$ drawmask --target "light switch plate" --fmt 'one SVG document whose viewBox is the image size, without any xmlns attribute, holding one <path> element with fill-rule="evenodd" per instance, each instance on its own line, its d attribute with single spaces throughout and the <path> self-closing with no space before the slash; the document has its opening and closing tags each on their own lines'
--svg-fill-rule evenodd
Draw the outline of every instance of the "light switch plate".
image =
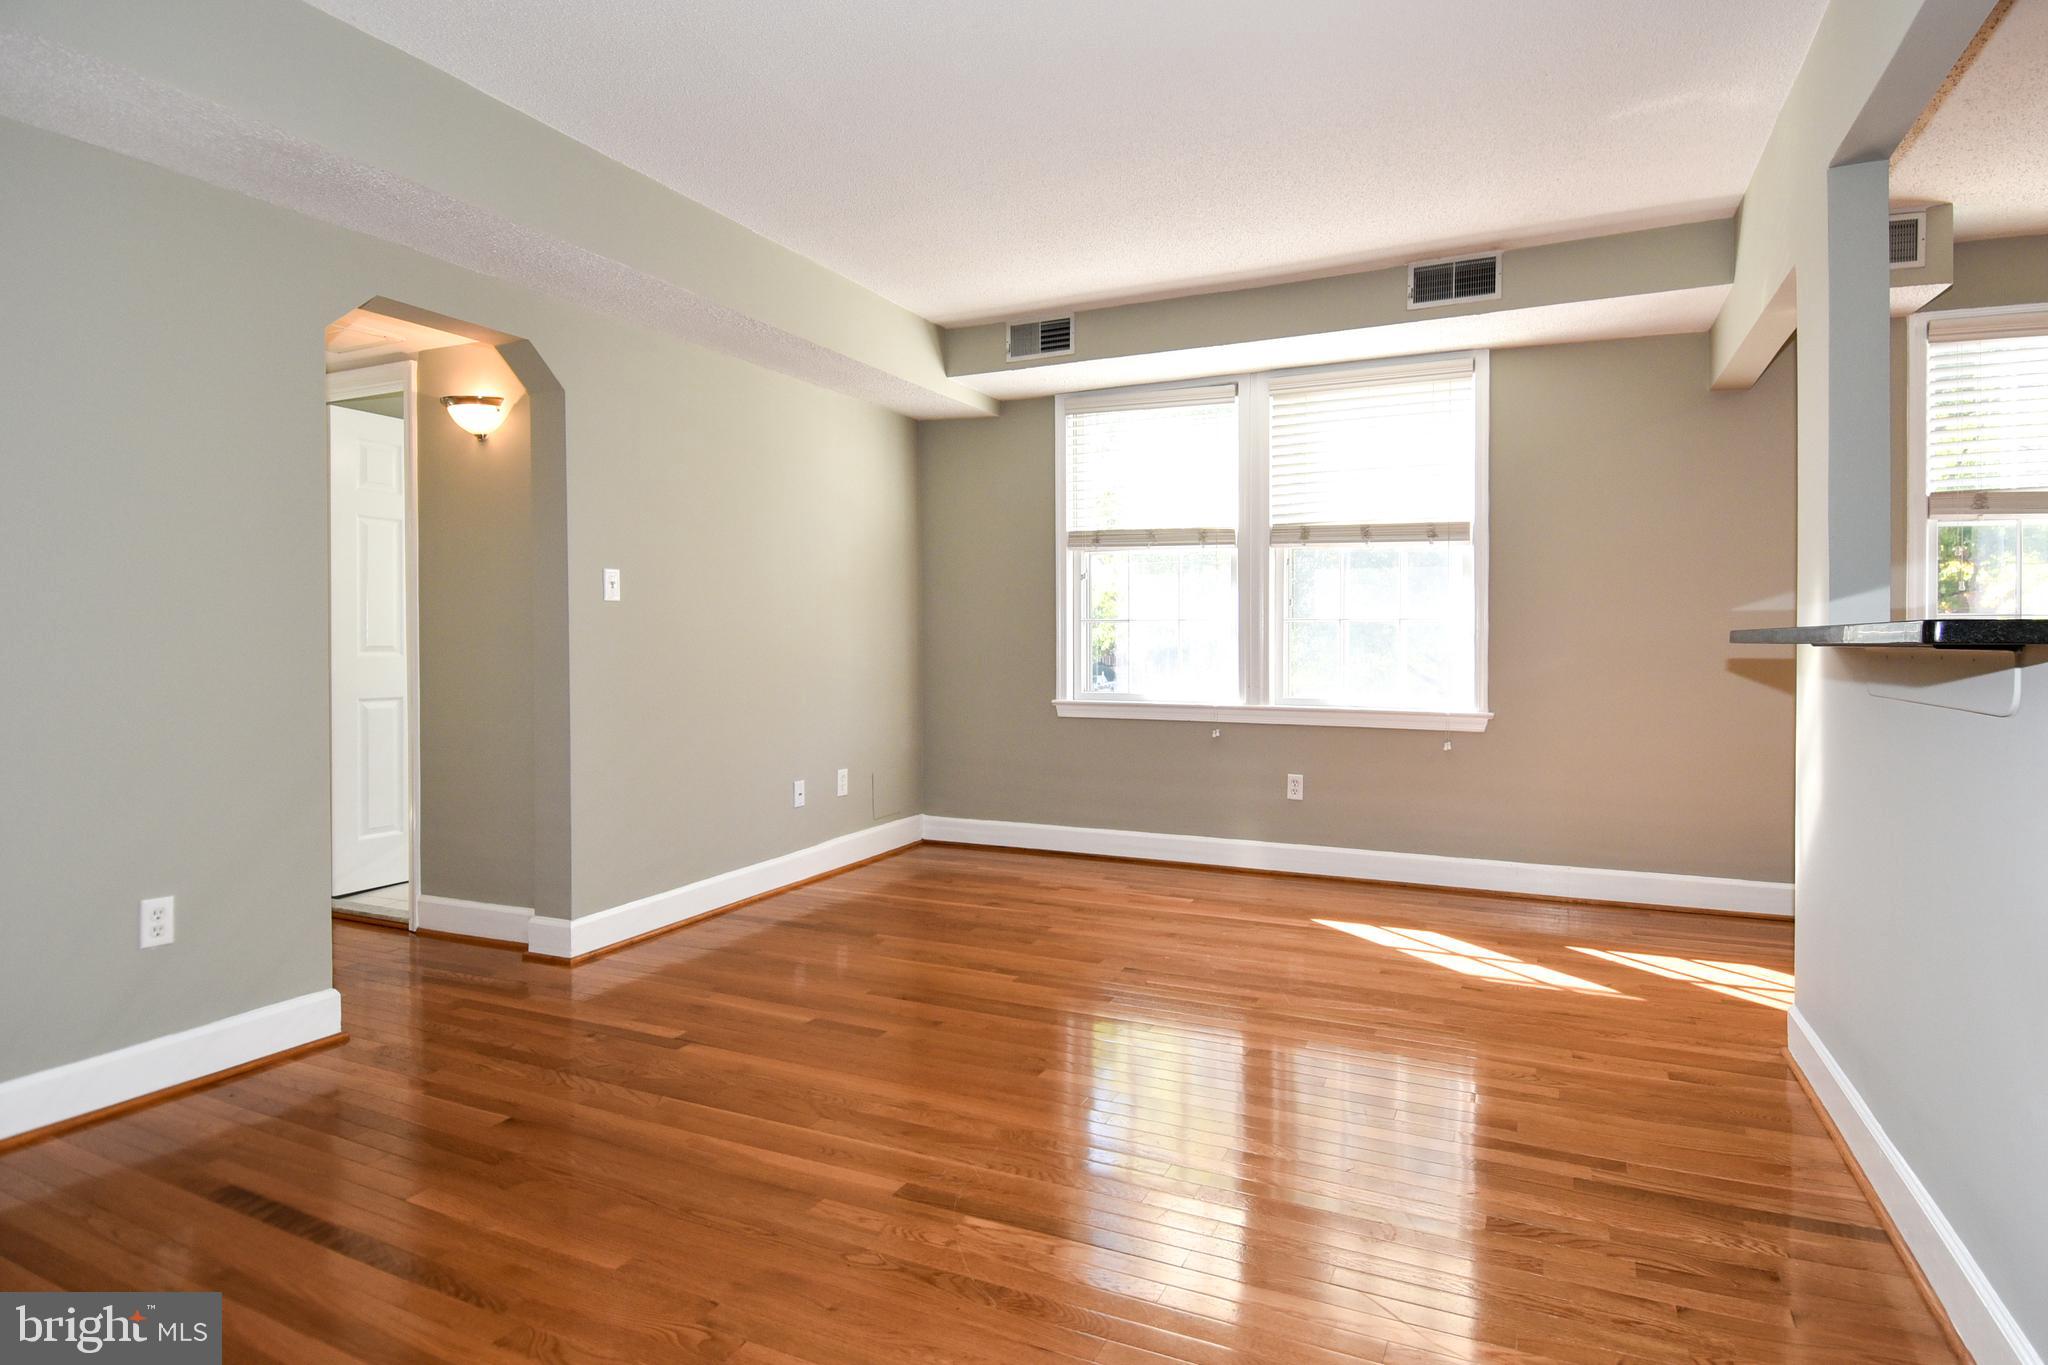
<svg viewBox="0 0 2048 1365">
<path fill-rule="evenodd" d="M 802 808 L 806 803 L 806 782 L 802 779 L 795 779 L 793 786 L 793 807 Z"/>
<path fill-rule="evenodd" d="M 603 599 L 608 602 L 616 602 L 621 600 L 621 571 L 615 568 L 605 568 L 603 572 Z"/>
</svg>

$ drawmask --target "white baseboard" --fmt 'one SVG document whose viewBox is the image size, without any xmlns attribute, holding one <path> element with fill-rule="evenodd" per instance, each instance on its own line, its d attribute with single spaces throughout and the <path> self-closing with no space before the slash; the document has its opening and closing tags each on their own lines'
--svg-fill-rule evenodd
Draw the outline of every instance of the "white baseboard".
<svg viewBox="0 0 2048 1365">
<path fill-rule="evenodd" d="M 534 915 L 528 925 L 529 951 L 552 958 L 574 958 L 649 933 L 918 842 L 922 837 L 922 817 L 910 816 L 873 827 L 576 919 Z"/>
<path fill-rule="evenodd" d="M 419 929 L 524 944 L 529 940 L 529 923 L 535 915 L 532 909 L 422 894 L 418 898 Z"/>
<path fill-rule="evenodd" d="M 527 909 L 423 895 L 419 898 L 421 928 L 526 944 L 531 953 L 554 958 L 577 957 L 926 839 L 982 845 L 1143 858 L 1224 867 L 1301 872 L 1346 878 L 1782 916 L 1792 913 L 1790 884 L 1675 874 L 1520 863 L 1310 845 L 932 816 L 909 816 L 583 917 L 540 916 Z"/>
<path fill-rule="evenodd" d="M 1851 1151 L 1966 1347 L 1981 1365 L 2043 1365 L 2043 1361 L 1939 1206 L 1889 1138 L 1870 1108 L 1796 1006 L 1789 1016 L 1788 1048 L 1840 1135 Z"/>
<path fill-rule="evenodd" d="M 1791 884 L 1692 875 L 1526 863 L 1314 845 L 935 816 L 925 816 L 923 837 L 935 841 L 1137 858 L 1233 868 L 1277 871 L 1580 900 L 1604 901 L 1790 917 L 1793 909 Z"/>
<path fill-rule="evenodd" d="M 162 1091 L 336 1034 L 341 1029 L 341 998 L 337 991 L 327 988 L 188 1029 L 0 1083 L 0 1140 Z"/>
</svg>

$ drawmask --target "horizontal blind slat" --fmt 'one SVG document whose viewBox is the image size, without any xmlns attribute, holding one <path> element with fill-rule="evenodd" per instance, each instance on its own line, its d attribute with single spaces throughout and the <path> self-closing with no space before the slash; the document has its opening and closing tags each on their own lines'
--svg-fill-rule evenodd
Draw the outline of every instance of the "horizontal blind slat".
<svg viewBox="0 0 2048 1365">
<path fill-rule="evenodd" d="M 1460 355 L 1437 360 L 1375 365 L 1368 369 L 1349 369 L 1274 377 L 1269 380 L 1269 390 L 1275 394 L 1351 388 L 1362 382 L 1394 382 L 1442 377 L 1455 378 L 1473 375 L 1477 366 L 1471 355 Z"/>
<path fill-rule="evenodd" d="M 1232 529 L 1236 524 L 1238 427 L 1235 387 L 1226 385 L 1100 400 L 1097 406 L 1069 407 L 1066 414 L 1067 526 L 1069 534 L 1185 528 Z"/>
<path fill-rule="evenodd" d="M 1929 501 L 1995 490 L 2008 492 L 2048 489 L 2048 330 L 2048 314 L 2023 314 L 1930 323 L 1925 428 Z"/>
<path fill-rule="evenodd" d="M 2011 491 L 1999 490 L 1982 490 L 1973 492 L 1948 492 L 1931 494 L 1928 499 L 1928 511 L 1932 516 L 2009 515 L 2048 513 L 2048 491 L 2030 490 Z"/>
<path fill-rule="evenodd" d="M 1070 416 L 1086 413 L 1158 409 L 1233 402 L 1237 394 L 1236 383 L 1222 383 L 1132 394 L 1076 394 L 1067 396 L 1065 409 Z"/>
<path fill-rule="evenodd" d="M 1275 540 L 1360 539 L 1363 527 L 1467 526 L 1475 506 L 1476 428 L 1475 366 L 1469 357 L 1452 361 L 1307 378 L 1273 385 L 1270 394 L 1270 508 Z"/>
<path fill-rule="evenodd" d="M 2016 336 L 2040 337 L 2048 333 L 2048 309 L 1964 318 L 1944 318 L 1938 315 L 1931 317 L 1928 328 L 1929 342 L 1955 342 Z"/>
</svg>

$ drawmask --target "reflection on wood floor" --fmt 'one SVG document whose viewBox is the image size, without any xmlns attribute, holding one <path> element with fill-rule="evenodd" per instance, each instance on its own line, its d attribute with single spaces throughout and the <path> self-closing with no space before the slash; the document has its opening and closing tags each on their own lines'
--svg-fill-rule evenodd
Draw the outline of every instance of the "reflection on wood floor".
<svg viewBox="0 0 2048 1365">
<path fill-rule="evenodd" d="M 1949 1360 L 1941 1333 L 1782 1058 L 1791 928 L 1781 923 L 1499 900 L 1390 888 L 926 846 L 569 969 L 512 952 L 336 924 L 336 972 L 351 1042 L 0 1156 L 0 1287 L 223 1290 L 230 1360 L 727 1361 L 742 1365 L 993 1362 L 1874 1361 Z"/>
</svg>

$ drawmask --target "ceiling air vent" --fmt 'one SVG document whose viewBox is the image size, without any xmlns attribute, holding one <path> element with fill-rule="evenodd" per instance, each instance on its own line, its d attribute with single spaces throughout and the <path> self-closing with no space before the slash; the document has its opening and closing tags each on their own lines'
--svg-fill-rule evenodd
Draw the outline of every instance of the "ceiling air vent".
<svg viewBox="0 0 2048 1365">
<path fill-rule="evenodd" d="M 1891 267 L 1897 269 L 1918 267 L 1924 264 L 1924 251 L 1926 216 L 1924 212 L 1892 216 L 1889 220 L 1889 258 Z"/>
<path fill-rule="evenodd" d="M 1414 264 L 1409 267 L 1409 307 L 1414 308 L 1496 298 L 1500 297 L 1500 252 L 1476 256 Z"/>
<path fill-rule="evenodd" d="M 1069 315 L 1040 321 L 1010 324 L 1008 330 L 1007 358 L 1011 361 L 1072 353 L 1073 349 L 1073 317 Z"/>
</svg>

